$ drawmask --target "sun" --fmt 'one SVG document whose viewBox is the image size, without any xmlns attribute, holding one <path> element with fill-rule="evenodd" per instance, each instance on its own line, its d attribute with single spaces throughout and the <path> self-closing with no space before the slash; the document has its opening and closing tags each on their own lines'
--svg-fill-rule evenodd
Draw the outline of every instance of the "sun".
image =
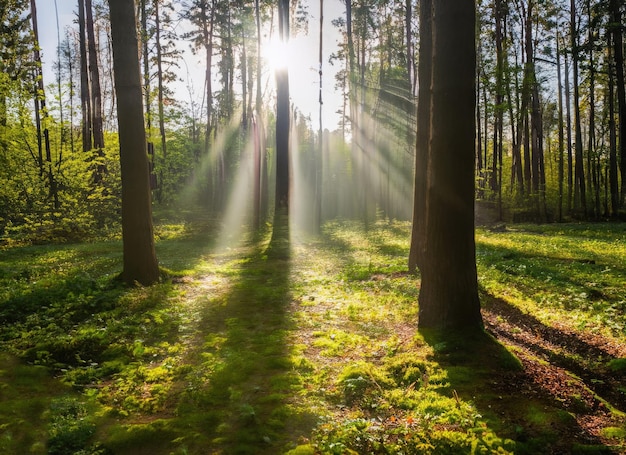
<svg viewBox="0 0 626 455">
<path fill-rule="evenodd" d="M 275 37 L 264 44 L 262 54 L 265 61 L 272 71 L 276 71 L 286 69 L 289 65 L 291 50 L 291 46 L 287 43 Z"/>
</svg>

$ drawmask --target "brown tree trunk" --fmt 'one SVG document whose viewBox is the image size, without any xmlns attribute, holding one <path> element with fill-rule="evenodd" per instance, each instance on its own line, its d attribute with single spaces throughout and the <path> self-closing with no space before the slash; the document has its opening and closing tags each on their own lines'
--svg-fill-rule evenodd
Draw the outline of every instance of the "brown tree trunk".
<svg viewBox="0 0 626 455">
<path fill-rule="evenodd" d="M 559 34 L 557 30 L 556 43 L 557 85 L 558 87 L 558 149 L 559 153 L 558 158 L 558 194 L 557 217 L 558 222 L 563 222 L 563 207 L 564 185 L 564 136 L 563 113 L 563 91 L 561 75 L 561 55 L 559 38 Z"/>
<path fill-rule="evenodd" d="M 36 116 L 38 136 L 39 157 L 40 173 L 47 172 L 47 181 L 49 196 L 52 202 L 52 208 L 55 210 L 59 208 L 60 204 L 57 183 L 54 173 L 49 134 L 46 121 L 47 115 L 44 86 L 41 57 L 39 50 L 39 41 L 36 4 L 35 0 L 30 0 L 31 6 L 31 17 L 35 42 L 35 47 L 34 56 L 37 74 L 37 78 L 35 96 Z M 47 169 L 44 170 L 42 147 L 42 138 L 43 140 L 43 148 L 45 151 L 45 162 Z"/>
<path fill-rule="evenodd" d="M 123 270 L 120 277 L 127 283 L 132 284 L 137 282 L 143 285 L 149 285 L 158 281 L 160 275 L 155 250 L 152 220 L 150 187 L 146 141 L 143 112 L 141 78 L 139 67 L 137 34 L 135 18 L 134 0 L 109 0 L 111 25 L 115 87 L 117 98 L 122 188 L 122 228 L 123 250 Z"/>
<path fill-rule="evenodd" d="M 80 86 L 81 102 L 82 128 L 82 135 L 83 151 L 88 151 L 93 148 L 92 135 L 92 131 L 91 102 L 89 80 L 87 46 L 87 37 L 85 23 L 85 0 L 78 0 L 79 43 L 81 69 L 80 70 L 81 82 Z"/>
<path fill-rule="evenodd" d="M 578 81 L 578 45 L 576 25 L 576 17 L 575 0 L 571 0 L 570 5 L 570 27 L 572 54 L 574 101 L 574 118 L 575 148 L 574 179 L 574 209 L 580 217 L 585 218 L 587 214 L 583 156 L 582 131 L 580 113 L 580 101 Z"/>
<path fill-rule="evenodd" d="M 277 90 L 276 101 L 277 105 L 276 120 L 276 181 L 275 210 L 272 236 L 270 250 L 274 256 L 289 257 L 289 214 L 290 192 L 290 153 L 289 149 L 290 135 L 289 79 L 287 66 L 276 69 L 276 80 Z M 282 43 L 288 43 L 289 37 L 289 0 L 279 0 L 279 35 Z"/>
<path fill-rule="evenodd" d="M 475 86 L 475 2 L 471 0 L 433 0 L 433 40 L 430 148 L 428 156 L 428 181 L 426 189 L 426 203 L 427 223 L 425 233 L 425 259 L 420 266 L 422 278 L 419 299 L 419 327 L 448 330 L 480 330 L 482 326 L 475 259 L 474 220 L 474 202 Z"/>
<path fill-rule="evenodd" d="M 608 104 L 609 140 L 609 181 L 611 201 L 611 211 L 610 213 L 612 218 L 617 218 L 620 205 L 620 198 L 618 172 L 617 139 L 614 99 L 615 89 L 614 74 L 612 64 L 609 62 L 608 81 L 608 88 L 607 92 Z M 611 33 L 607 33 L 608 43 L 608 61 L 612 62 L 612 40 L 615 36 Z"/>
<path fill-rule="evenodd" d="M 426 230 L 427 217 L 426 208 L 426 196 L 427 170 L 429 143 L 431 94 L 432 62 L 432 0 L 421 0 L 419 13 L 420 23 L 418 75 L 419 87 L 417 110 L 417 123 L 415 157 L 413 220 L 408 266 L 410 271 L 414 272 L 417 267 L 421 267 L 424 257 L 424 238 Z"/>
<path fill-rule="evenodd" d="M 621 185 L 620 208 L 626 204 L 626 84 L 624 72 L 623 35 L 622 29 L 623 25 L 620 4 L 620 0 L 610 0 L 609 4 L 611 17 L 611 26 L 613 38 L 613 48 L 615 68 L 616 72 L 615 77 L 615 83 L 617 90 L 617 100 L 619 129 L 618 140 L 618 145 L 619 149 L 618 153 L 621 178 Z"/>
<path fill-rule="evenodd" d="M 100 81 L 98 66 L 96 42 L 94 28 L 92 4 L 91 0 L 85 0 L 85 13 L 88 48 L 89 76 L 91 87 L 91 104 L 92 110 L 91 114 L 92 120 L 91 120 L 93 140 L 93 146 L 102 153 L 104 146 L 103 119 L 102 116 L 102 101 Z"/>
</svg>

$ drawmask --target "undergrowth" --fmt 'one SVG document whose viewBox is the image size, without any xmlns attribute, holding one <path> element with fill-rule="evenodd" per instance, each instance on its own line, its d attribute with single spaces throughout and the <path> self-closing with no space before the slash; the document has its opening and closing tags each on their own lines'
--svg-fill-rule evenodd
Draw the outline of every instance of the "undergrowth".
<svg viewBox="0 0 626 455">
<path fill-rule="evenodd" d="M 293 245 L 291 259 L 267 257 L 265 237 L 227 250 L 213 248 L 214 222 L 181 219 L 163 220 L 157 225 L 157 255 L 166 272 L 164 281 L 150 288 L 122 286 L 115 278 L 121 267 L 121 244 L 114 240 L 71 245 L 14 246 L 0 251 L 0 369 L 0 449 L 1 453 L 162 454 L 228 453 L 361 454 L 532 453 L 556 443 L 558 436 L 542 423 L 569 424 L 574 417 L 536 402 L 518 403 L 506 412 L 520 414 L 513 424 L 502 412 L 502 398 L 488 388 L 492 380 L 522 368 L 513 354 L 489 337 L 453 339 L 416 331 L 419 278 L 406 273 L 409 226 L 405 223 L 378 223 L 366 232 L 357 223 L 329 222 L 319 238 L 303 238 Z M 555 320 L 580 330 L 599 330 L 623 344 L 625 267 L 624 225 L 564 225 L 556 226 L 517 226 L 504 232 L 478 231 L 478 269 L 483 293 L 502 298 L 548 323 Z M 602 430 L 616 441 L 625 439 L 622 427 Z M 613 359 L 607 367 L 621 373 L 624 359 Z"/>
</svg>

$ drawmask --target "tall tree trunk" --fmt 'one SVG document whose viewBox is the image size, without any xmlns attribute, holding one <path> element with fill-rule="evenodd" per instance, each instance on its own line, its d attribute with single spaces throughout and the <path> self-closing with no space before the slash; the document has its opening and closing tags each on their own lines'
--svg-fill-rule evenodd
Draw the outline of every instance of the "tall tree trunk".
<svg viewBox="0 0 626 455">
<path fill-rule="evenodd" d="M 92 135 L 91 99 L 90 92 L 87 47 L 87 38 L 85 20 L 85 0 L 78 0 L 79 43 L 80 59 L 81 67 L 80 71 L 81 79 L 81 99 L 82 135 L 83 151 L 88 151 L 93 148 Z"/>
<path fill-rule="evenodd" d="M 594 208 L 593 213 L 595 219 L 599 219 L 601 215 L 599 181 L 597 176 L 596 161 L 595 157 L 596 153 L 595 118 L 595 70 L 595 66 L 593 49 L 595 44 L 594 41 L 594 33 L 595 29 L 592 25 L 592 13 L 590 0 L 587 0 L 586 4 L 588 16 L 589 66 L 589 129 L 588 134 L 587 165 L 587 186 L 593 193 Z"/>
<path fill-rule="evenodd" d="M 277 105 L 276 120 L 276 186 L 274 222 L 270 250 L 273 255 L 280 257 L 289 257 L 289 214 L 290 192 L 290 153 L 289 149 L 290 135 L 289 81 L 288 69 L 286 65 L 276 70 L 276 80 L 277 90 L 276 101 Z M 279 35 L 282 43 L 287 44 L 289 40 L 289 0 L 279 0 L 278 8 L 279 20 Z"/>
<path fill-rule="evenodd" d="M 566 125 L 567 139 L 566 143 L 567 147 L 567 181 L 568 185 L 567 198 L 567 213 L 570 214 L 573 206 L 573 188 L 574 184 L 573 169 L 572 133 L 571 110 L 569 75 L 569 71 L 567 53 L 564 53 L 564 69 L 565 93 L 566 115 Z"/>
<path fill-rule="evenodd" d="M 575 0 L 571 0 L 570 5 L 570 27 L 572 54 L 574 101 L 574 118 L 575 148 L 574 179 L 574 208 L 578 215 L 585 218 L 587 214 L 586 199 L 586 193 L 584 172 L 582 132 L 580 113 L 580 99 L 578 81 L 578 53 L 579 49 L 577 35 Z"/>
<path fill-rule="evenodd" d="M 624 72 L 623 33 L 622 31 L 623 27 L 622 16 L 620 6 L 620 0 L 610 0 L 609 3 L 611 18 L 611 26 L 613 37 L 613 50 L 616 73 L 615 78 L 615 83 L 617 90 L 618 119 L 619 127 L 618 141 L 619 151 L 618 153 L 621 178 L 621 184 L 620 207 L 624 207 L 626 203 L 626 84 Z"/>
<path fill-rule="evenodd" d="M 60 206 L 59 196 L 57 184 L 53 169 L 49 132 L 47 125 L 47 114 L 42 67 L 41 56 L 39 50 L 39 41 L 36 4 L 35 0 L 30 0 L 31 6 L 31 17 L 34 37 L 35 41 L 34 58 L 36 66 L 36 72 L 37 76 L 36 81 L 35 99 L 38 140 L 39 153 L 40 173 L 47 172 L 47 181 L 49 196 L 52 202 L 52 209 L 57 210 Z M 44 171 L 42 147 L 42 133 L 43 135 L 43 147 L 45 151 L 45 162 L 46 168 Z"/>
<path fill-rule="evenodd" d="M 415 156 L 414 191 L 413 210 L 413 219 L 408 267 L 412 273 L 424 262 L 424 246 L 427 218 L 426 192 L 431 109 L 431 105 L 432 51 L 432 0 L 421 0 L 419 14 L 420 31 L 419 40 L 418 85 L 417 122 Z"/>
<path fill-rule="evenodd" d="M 155 32 L 155 37 L 157 72 L 157 91 L 159 130 L 161 142 L 161 164 L 159 167 L 159 178 L 157 183 L 158 189 L 157 195 L 160 203 L 163 196 L 163 174 L 167 159 L 167 142 L 165 124 L 165 115 L 164 111 L 165 101 L 165 93 L 163 67 L 161 40 L 161 28 L 159 6 L 160 0 L 154 0 Z"/>
<path fill-rule="evenodd" d="M 558 96 L 558 180 L 558 194 L 557 217 L 558 222 L 563 222 L 563 208 L 564 186 L 564 136 L 563 113 L 563 91 L 561 75 L 561 63 L 559 34 L 557 30 L 556 43 L 556 53 Z"/>
<path fill-rule="evenodd" d="M 321 230 L 322 216 L 322 177 L 324 148 L 323 133 L 323 48 L 324 2 L 320 0 L 319 41 L 319 100 L 319 122 L 318 141 L 317 156 L 315 168 L 315 212 L 314 231 L 319 234 Z"/>
<path fill-rule="evenodd" d="M 134 0 L 109 0 L 115 85 L 117 96 L 122 188 L 122 228 L 123 250 L 123 270 L 120 277 L 127 283 L 132 284 L 136 282 L 145 285 L 150 285 L 158 281 L 160 275 L 155 250 L 152 220 L 150 187 L 144 118 L 143 113 L 141 79 L 139 67 L 137 34 L 135 17 Z"/>
<path fill-rule="evenodd" d="M 618 172 L 617 135 L 616 128 L 614 98 L 615 92 L 614 71 L 612 57 L 612 39 L 616 39 L 612 32 L 607 33 L 608 47 L 608 60 L 609 64 L 608 77 L 608 88 L 607 92 L 608 104 L 609 140 L 609 181 L 611 200 L 611 218 L 617 218 L 620 205 L 620 198 Z"/>
<path fill-rule="evenodd" d="M 102 100 L 100 80 L 98 66 L 97 51 L 94 27 L 92 4 L 92 0 L 85 0 L 85 13 L 88 48 L 89 76 L 91 87 L 90 91 L 92 111 L 91 115 L 92 119 L 91 123 L 92 127 L 93 141 L 93 145 L 101 155 L 104 147 L 103 118 L 102 117 Z"/>
<path fill-rule="evenodd" d="M 471 0 L 433 0 L 433 44 L 430 148 L 428 156 L 428 178 L 426 198 L 427 223 L 425 241 L 425 255 L 429 258 L 420 265 L 422 277 L 419 298 L 419 327 L 449 330 L 480 330 L 482 326 L 475 259 L 474 220 L 474 192 L 475 96 L 475 2 Z"/>
<path fill-rule="evenodd" d="M 207 11 L 207 6 L 206 2 L 202 2 L 201 7 L 203 35 L 203 45 L 205 49 L 206 69 L 205 67 L 206 109 L 206 121 L 205 144 L 205 153 L 209 153 L 209 144 L 212 130 L 213 114 L 212 69 L 213 43 L 213 35 L 215 12 L 215 0 L 212 0 L 211 4 L 210 11 Z"/>
</svg>

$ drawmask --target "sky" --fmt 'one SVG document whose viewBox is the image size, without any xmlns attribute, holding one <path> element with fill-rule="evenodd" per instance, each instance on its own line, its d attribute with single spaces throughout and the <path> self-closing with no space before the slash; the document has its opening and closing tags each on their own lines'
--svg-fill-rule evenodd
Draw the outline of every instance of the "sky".
<svg viewBox="0 0 626 455">
<path fill-rule="evenodd" d="M 290 52 L 289 61 L 290 93 L 292 102 L 303 114 L 310 115 L 315 131 L 319 126 L 319 77 L 318 73 L 319 45 L 319 0 L 303 0 L 308 3 L 308 11 L 310 15 L 308 35 L 293 36 L 290 41 L 293 51 Z M 56 77 L 53 69 L 58 45 L 56 12 L 58 9 L 58 21 L 63 39 L 65 28 L 71 26 L 76 17 L 77 0 L 36 0 L 41 52 L 44 69 L 44 81 L 46 85 L 55 81 Z M 326 0 L 324 4 L 323 71 L 324 128 L 332 130 L 338 128 L 339 116 L 336 112 L 341 106 L 341 96 L 335 90 L 335 75 L 339 68 L 328 63 L 329 56 L 337 50 L 338 33 L 331 25 L 332 20 L 344 15 L 344 6 L 342 0 Z M 201 93 L 204 81 L 204 63 L 199 61 L 199 57 L 191 53 L 188 46 L 183 46 L 183 57 L 192 77 L 196 93 Z M 176 90 L 185 91 L 177 96 L 181 100 L 189 98 L 184 81 L 176 85 Z"/>
</svg>

